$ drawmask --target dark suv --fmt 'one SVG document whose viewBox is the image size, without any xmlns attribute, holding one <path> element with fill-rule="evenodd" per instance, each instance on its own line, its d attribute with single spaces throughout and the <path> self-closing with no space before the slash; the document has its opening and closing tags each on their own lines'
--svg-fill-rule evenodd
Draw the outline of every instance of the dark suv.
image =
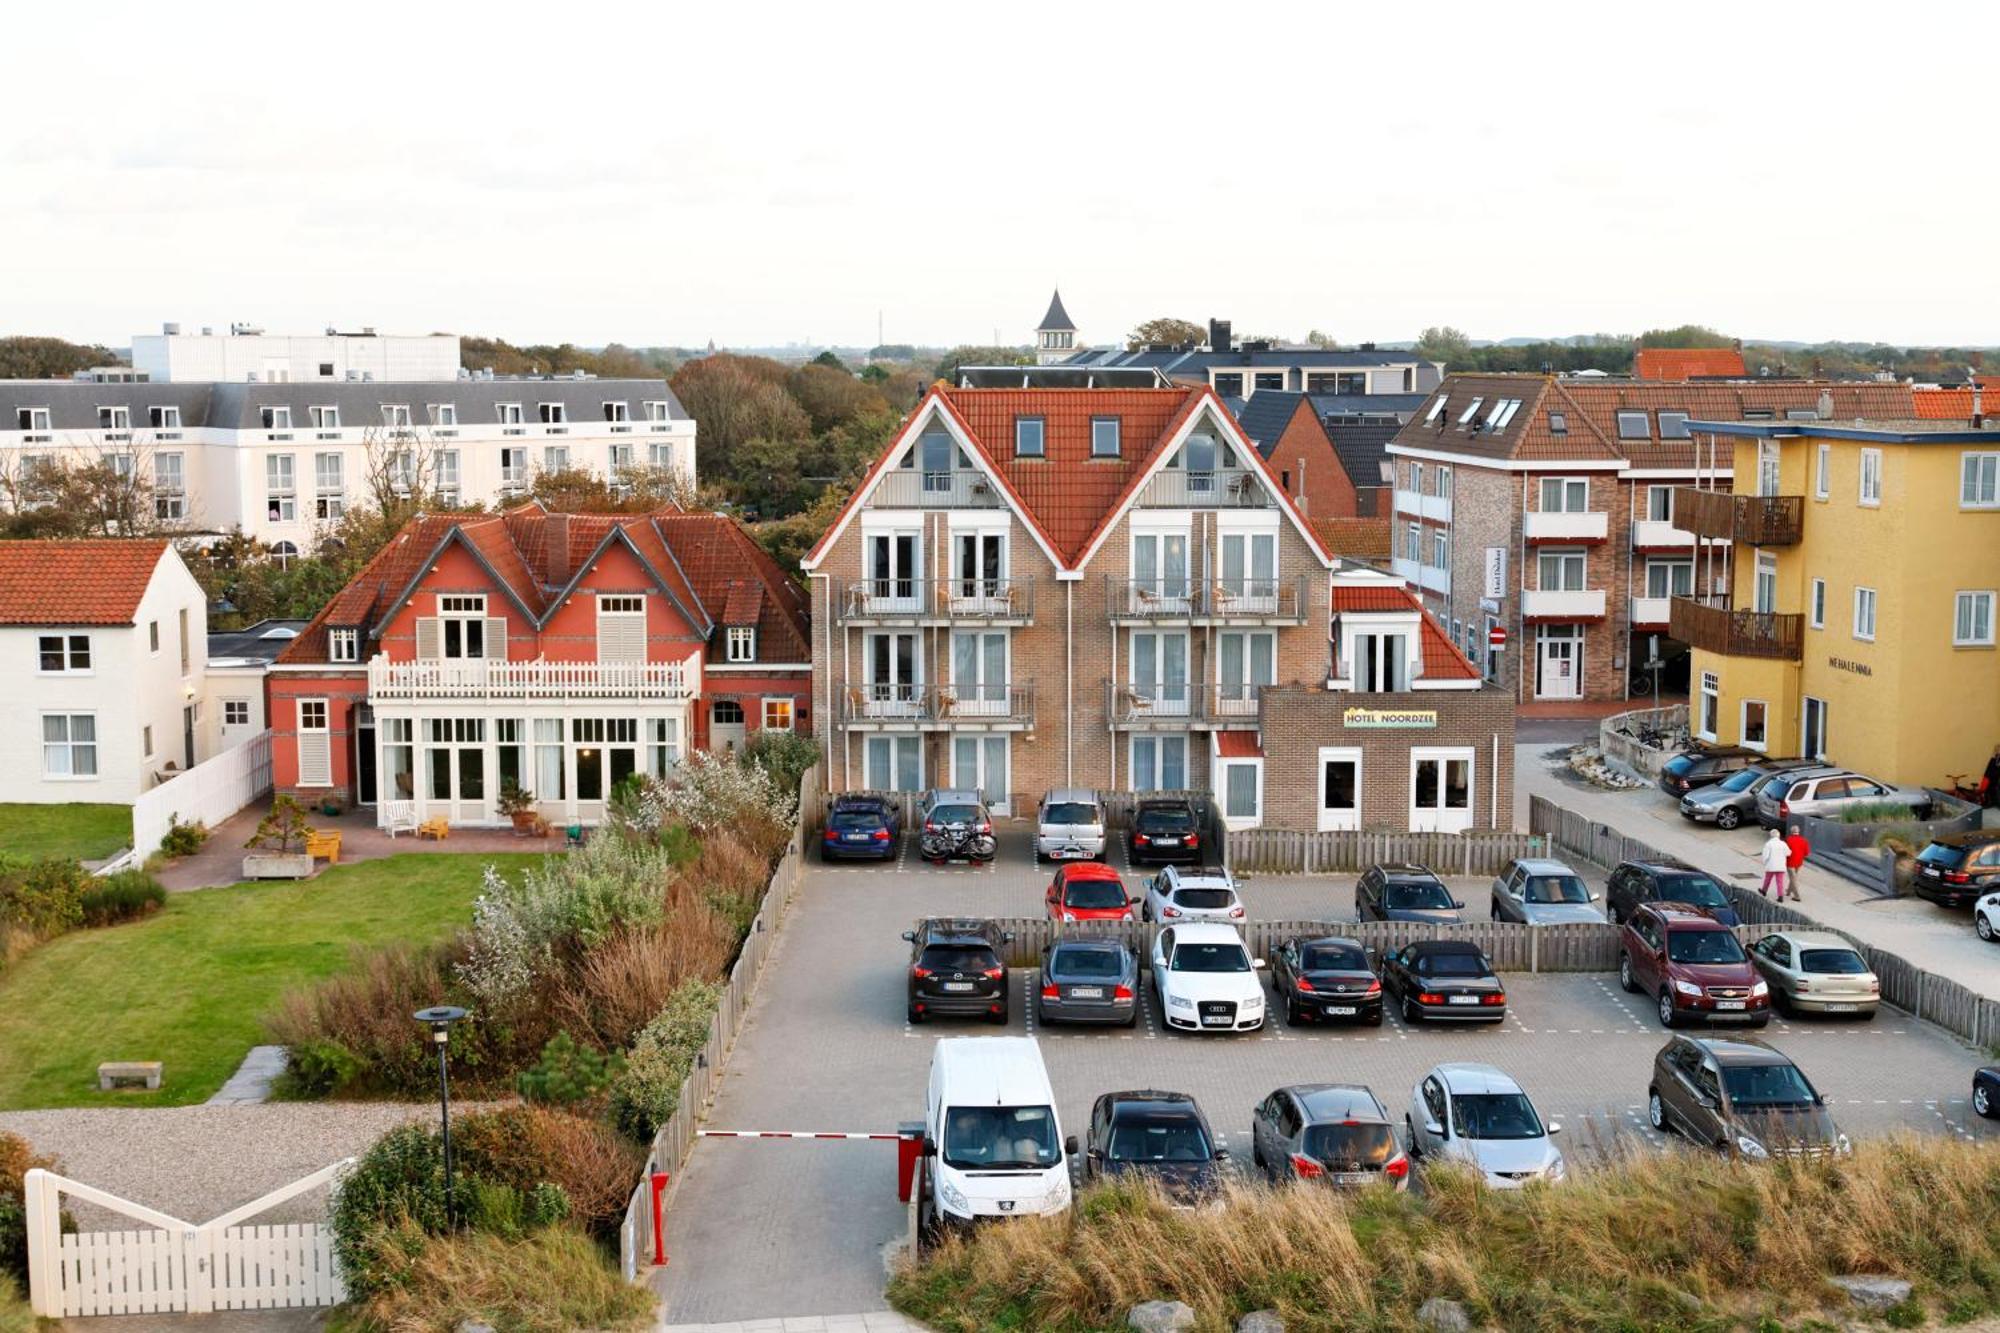
<svg viewBox="0 0 2000 1333">
<path fill-rule="evenodd" d="M 1697 747 L 1678 754 L 1663 766 L 1658 779 L 1660 789 L 1677 799 L 1692 790 L 1713 784 L 1750 765 L 1770 762 L 1762 752 L 1736 746 L 1721 747 Z"/>
<path fill-rule="evenodd" d="M 1441 879 L 1425 867 L 1409 864 L 1372 865 L 1357 881 L 1355 893 L 1357 916 L 1360 921 L 1417 921 L 1455 924 L 1462 921 L 1463 901 L 1455 899 Z"/>
<path fill-rule="evenodd" d="M 1648 1118 L 1655 1131 L 1680 1133 L 1697 1143 L 1710 1145 L 1727 1154 L 1760 1161 L 1771 1156 L 1818 1156 L 1849 1151 L 1849 1139 L 1836 1128 L 1820 1094 L 1791 1060 L 1763 1042 L 1745 1038 L 1695 1038 L 1677 1035 L 1656 1053 L 1648 1093 Z"/>
<path fill-rule="evenodd" d="M 1226 1149 L 1219 1146 L 1194 1098 L 1184 1093 L 1153 1090 L 1106 1093 L 1094 1103 L 1089 1126 L 1084 1167 L 1085 1180 L 1128 1175 L 1154 1180 L 1174 1203 L 1201 1202 L 1217 1193 L 1221 1185 L 1220 1165 L 1229 1157 Z"/>
<path fill-rule="evenodd" d="M 899 852 L 900 811 L 896 803 L 887 797 L 864 796 L 837 796 L 829 806 L 820 850 L 823 861 L 855 858 L 894 860 Z"/>
<path fill-rule="evenodd" d="M 1639 905 L 1651 902 L 1675 902 L 1702 910 L 1726 927 L 1741 924 L 1730 895 L 1717 881 L 1704 872 L 1682 863 L 1627 861 L 1614 868 L 1607 885 L 1607 913 L 1612 924 L 1623 923 Z"/>
<path fill-rule="evenodd" d="M 1144 799 L 1137 803 L 1128 834 L 1128 850 L 1131 863 L 1137 865 L 1173 862 L 1189 863 L 1201 861 L 1205 851 L 1196 812 L 1190 801 L 1177 798 Z"/>
<path fill-rule="evenodd" d="M 1012 936 L 987 919 L 930 919 L 901 937 L 912 945 L 907 988 L 907 1014 L 910 1022 L 919 1023 L 933 1015 L 985 1016 L 992 1023 L 1004 1025 L 1008 1020 L 1008 987 L 1004 951 Z"/>
<path fill-rule="evenodd" d="M 1943 907 L 1966 907 L 1986 894 L 2000 890 L 2000 829 L 1983 829 L 1937 836 L 1917 855 L 1912 885 L 1918 895 Z"/>
<path fill-rule="evenodd" d="M 1763 1028 L 1770 1020 L 1769 990 L 1733 931 L 1707 914 L 1683 903 L 1643 903 L 1626 918 L 1621 932 L 1619 978 L 1625 991 L 1653 995 L 1662 1025 L 1670 1029 L 1688 1020 L 1739 1021 Z"/>
</svg>

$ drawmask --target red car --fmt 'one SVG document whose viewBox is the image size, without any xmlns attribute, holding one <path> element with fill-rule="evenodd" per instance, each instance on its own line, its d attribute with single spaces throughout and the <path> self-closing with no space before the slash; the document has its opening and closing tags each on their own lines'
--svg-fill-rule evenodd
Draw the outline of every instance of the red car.
<svg viewBox="0 0 2000 1333">
<path fill-rule="evenodd" d="M 1046 912 L 1049 919 L 1065 922 L 1088 921 L 1130 921 L 1134 919 L 1134 905 L 1116 870 L 1097 861 L 1065 863 L 1057 869 L 1045 896 Z"/>
</svg>

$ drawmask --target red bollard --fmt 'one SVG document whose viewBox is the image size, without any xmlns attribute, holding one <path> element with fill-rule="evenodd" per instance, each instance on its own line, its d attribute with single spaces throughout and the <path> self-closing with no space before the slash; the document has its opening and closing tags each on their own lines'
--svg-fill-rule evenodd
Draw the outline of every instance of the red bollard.
<svg viewBox="0 0 2000 1333">
<path fill-rule="evenodd" d="M 655 1248 L 654 1266 L 666 1266 L 668 1262 L 664 1247 L 663 1212 L 663 1196 L 671 1175 L 663 1171 L 654 1171 L 651 1176 L 652 1213 Z"/>
</svg>

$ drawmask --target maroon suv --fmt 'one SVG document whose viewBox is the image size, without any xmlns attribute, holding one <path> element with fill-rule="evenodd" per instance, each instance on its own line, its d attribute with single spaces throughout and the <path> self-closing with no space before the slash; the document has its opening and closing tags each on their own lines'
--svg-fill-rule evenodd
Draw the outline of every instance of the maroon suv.
<svg viewBox="0 0 2000 1333">
<path fill-rule="evenodd" d="M 1626 991 L 1654 995 L 1662 1025 L 1671 1028 L 1690 1020 L 1733 1021 L 1764 1027 L 1770 1020 L 1769 991 L 1734 932 L 1694 906 L 1667 901 L 1636 905 L 1621 928 L 1620 982 Z"/>
</svg>

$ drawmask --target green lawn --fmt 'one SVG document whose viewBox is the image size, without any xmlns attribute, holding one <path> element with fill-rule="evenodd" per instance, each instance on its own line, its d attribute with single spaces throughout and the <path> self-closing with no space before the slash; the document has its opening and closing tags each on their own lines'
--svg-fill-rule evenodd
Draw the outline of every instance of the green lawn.
<svg viewBox="0 0 2000 1333">
<path fill-rule="evenodd" d="M 132 815 L 130 806 L 106 804 L 0 804 L 0 852 L 30 859 L 49 857 L 100 861 L 132 844 Z"/>
<path fill-rule="evenodd" d="M 248 1049 L 263 1039 L 261 1022 L 286 990 L 341 971 L 354 945 L 433 940 L 467 924 L 485 864 L 496 864 L 510 876 L 540 858 L 532 854 L 409 854 L 329 869 L 313 881 L 214 888 L 173 895 L 162 913 L 137 923 L 71 933 L 37 949 L 0 976 L 0 1109 L 117 1104 L 179 1105 L 205 1101 L 233 1072 Z M 165 1061 L 164 1086 L 159 1092 L 97 1092 L 95 1066 L 113 1059 Z"/>
</svg>

